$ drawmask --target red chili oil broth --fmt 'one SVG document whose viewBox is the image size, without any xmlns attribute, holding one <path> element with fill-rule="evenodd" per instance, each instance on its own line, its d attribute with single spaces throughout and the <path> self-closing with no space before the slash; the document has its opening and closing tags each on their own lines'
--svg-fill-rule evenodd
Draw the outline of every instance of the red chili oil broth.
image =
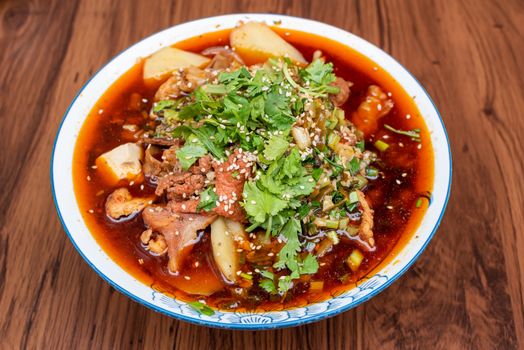
<svg viewBox="0 0 524 350">
<path fill-rule="evenodd" d="M 302 52 L 306 60 L 311 60 L 314 50 L 321 50 L 328 61 L 333 62 L 336 74 L 352 82 L 351 97 L 344 107 L 348 119 L 362 100 L 369 85 L 375 84 L 391 94 L 395 106 L 387 116 L 381 119 L 379 130 L 366 141 L 366 147 L 380 154 L 383 176 L 367 185 L 365 193 L 374 211 L 374 235 L 377 248 L 370 252 L 363 251 L 365 257 L 357 273 L 352 273 L 344 262 L 353 249 L 362 247 L 355 241 L 344 239 L 319 261 L 321 265 L 318 272 L 309 279 L 324 282 L 323 292 L 310 293 L 307 281 L 298 281 L 292 291 L 292 296 L 284 299 L 269 298 L 262 290 L 257 297 L 243 301 L 225 290 L 204 298 L 209 306 L 225 309 L 236 303 L 236 310 L 277 310 L 305 305 L 326 299 L 350 289 L 367 275 L 371 275 L 393 259 L 397 253 L 413 235 L 429 203 L 425 199 L 417 209 L 416 201 L 424 194 L 433 190 L 433 152 L 428 131 L 412 99 L 392 77 L 370 60 L 342 44 L 316 35 L 274 27 L 275 31 Z M 111 186 L 93 167 L 97 156 L 123 143 L 135 142 L 134 133 L 122 129 L 123 124 L 134 124 L 148 129 L 147 118 L 158 85 L 146 85 L 142 78 L 143 61 L 140 61 L 111 86 L 99 100 L 85 121 L 75 146 L 73 173 L 76 197 L 86 224 L 98 243 L 113 260 L 137 279 L 159 291 L 186 301 L 201 300 L 202 296 L 190 295 L 176 288 L 178 284 L 215 283 L 221 278 L 213 261 L 208 233 L 200 234 L 199 240 L 184 263 L 179 277 L 175 277 L 167 271 L 168 256 L 157 257 L 145 251 L 139 237 L 145 228 L 140 214 L 128 221 L 115 222 L 106 217 L 104 207 L 107 196 L 118 187 L 127 186 L 133 195 L 142 196 L 154 195 L 154 186 L 145 181 L 138 181 L 130 187 L 126 180 Z M 228 45 L 230 29 L 206 34 L 177 43 L 175 47 L 198 53 L 209 46 Z M 421 129 L 421 143 L 412 142 L 408 137 L 395 134 L 383 128 L 384 123 L 404 130 Z M 373 141 L 387 134 L 390 147 L 382 154 L 373 148 Z M 184 280 L 181 276 L 193 276 L 191 280 Z"/>
</svg>

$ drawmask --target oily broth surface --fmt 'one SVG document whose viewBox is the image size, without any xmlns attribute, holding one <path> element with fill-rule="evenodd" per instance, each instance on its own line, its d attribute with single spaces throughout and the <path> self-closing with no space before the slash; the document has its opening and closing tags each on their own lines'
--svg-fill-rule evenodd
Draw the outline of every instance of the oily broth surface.
<svg viewBox="0 0 524 350">
<path fill-rule="evenodd" d="M 335 74 L 353 82 L 351 97 L 344 107 L 347 117 L 358 107 L 369 85 L 375 84 L 392 93 L 395 106 L 391 112 L 380 121 L 380 126 L 375 136 L 380 138 L 385 131 L 382 127 L 384 123 L 406 130 L 416 128 L 421 128 L 422 148 L 404 137 L 389 133 L 387 141 L 390 147 L 381 160 L 385 176 L 370 183 L 366 190 L 366 196 L 375 212 L 375 233 L 376 250 L 367 252 L 358 273 L 340 281 L 348 273 L 344 261 L 357 244 L 349 240 L 343 240 L 328 254 L 319 260 L 320 268 L 313 280 L 324 280 L 324 291 L 320 293 L 309 293 L 306 283 L 296 283 L 291 300 L 238 301 L 238 310 L 274 310 L 301 306 L 328 298 L 352 287 L 356 281 L 370 273 L 382 262 L 393 258 L 411 236 L 422 218 L 427 202 L 420 208 L 415 208 L 415 203 L 421 194 L 431 190 L 433 181 L 433 156 L 429 134 L 412 100 L 392 78 L 368 59 L 336 42 L 310 34 L 275 28 L 277 32 L 301 51 L 306 59 L 310 60 L 315 50 L 321 49 L 328 61 L 334 62 Z M 123 75 L 99 100 L 84 123 L 75 148 L 73 171 L 76 196 L 86 224 L 101 247 L 122 267 L 138 279 L 158 290 L 184 300 L 198 300 L 203 298 L 192 296 L 177 289 L 172 285 L 183 282 L 167 272 L 167 257 L 152 256 L 142 248 L 139 237 L 144 228 L 140 214 L 128 221 L 114 222 L 106 217 L 104 207 L 106 197 L 118 187 L 127 186 L 133 195 L 154 195 L 154 186 L 145 181 L 128 187 L 128 182 L 123 181 L 115 186 L 108 186 L 105 181 L 92 166 L 99 155 L 123 143 L 136 141 L 132 132 L 124 132 L 121 125 L 132 124 L 147 128 L 145 117 L 151 107 L 151 101 L 158 86 L 144 85 L 142 78 L 142 61 Z M 212 283 L 220 277 L 213 263 L 208 235 L 202 233 L 181 271 L 181 275 L 195 276 L 191 283 Z M 229 29 L 193 38 L 173 45 L 182 49 L 198 52 L 207 47 L 228 44 Z M 226 309 L 236 299 L 227 291 L 222 291 L 205 298 L 208 305 Z M 371 139 L 366 142 L 367 149 L 373 148 Z M 198 274 L 205 270 L 211 273 Z M 198 260 L 199 267 L 193 267 Z"/>
</svg>

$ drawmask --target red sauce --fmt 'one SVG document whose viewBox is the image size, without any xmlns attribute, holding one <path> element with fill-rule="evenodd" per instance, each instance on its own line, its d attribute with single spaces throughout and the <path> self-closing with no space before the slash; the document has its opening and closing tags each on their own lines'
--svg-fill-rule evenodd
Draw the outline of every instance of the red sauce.
<svg viewBox="0 0 524 350">
<path fill-rule="evenodd" d="M 366 196 L 375 212 L 375 232 L 376 250 L 367 252 L 358 273 L 351 273 L 345 263 L 347 256 L 356 246 L 351 240 L 342 240 L 331 252 L 319 260 L 322 265 L 313 280 L 324 280 L 324 290 L 319 293 L 309 292 L 307 281 L 301 282 L 293 289 L 293 295 L 282 300 L 273 300 L 261 291 L 245 300 L 237 299 L 228 289 L 205 298 L 208 305 L 220 308 L 227 308 L 236 301 L 240 310 L 274 310 L 301 306 L 331 297 L 351 288 L 358 280 L 372 273 L 391 260 L 413 234 L 426 210 L 427 201 L 418 209 L 415 204 L 421 194 L 431 191 L 433 184 L 433 152 L 428 131 L 413 101 L 392 77 L 367 58 L 343 45 L 320 36 L 277 28 L 273 29 L 301 51 L 306 59 L 311 60 L 314 50 L 321 50 L 334 65 L 336 74 L 354 83 L 350 100 L 345 104 L 346 115 L 350 116 L 362 100 L 369 85 L 374 84 L 391 93 L 396 107 L 380 121 L 380 130 L 385 122 L 404 130 L 421 129 L 422 148 L 400 136 L 391 133 L 388 140 L 389 148 L 385 154 L 381 155 L 382 169 L 386 176 L 370 183 L 366 190 Z M 182 267 L 182 275 L 191 274 L 192 280 L 186 281 L 173 277 L 167 270 L 167 256 L 156 258 L 143 249 L 139 238 L 145 227 L 140 215 L 129 221 L 116 223 L 106 217 L 104 209 L 105 200 L 112 191 L 120 186 L 109 186 L 92 166 L 99 155 L 125 142 L 134 142 L 133 133 L 122 129 L 123 124 L 145 125 L 146 117 L 151 107 L 151 102 L 143 103 L 142 98 L 151 101 L 158 86 L 146 86 L 142 79 L 142 62 L 135 65 L 105 92 L 88 116 L 79 135 L 75 150 L 73 169 L 76 195 L 86 223 L 95 238 L 112 259 L 139 280 L 166 294 L 185 300 L 202 299 L 180 291 L 174 285 L 216 282 L 218 276 L 209 248 L 210 244 L 208 234 L 203 234 Z M 228 44 L 229 29 L 203 35 L 175 44 L 178 48 L 198 52 L 207 47 Z M 133 195 L 154 194 L 154 188 L 145 181 L 141 190 L 139 182 L 130 188 Z M 372 147 L 373 141 L 384 131 L 379 131 L 366 142 L 367 147 Z M 199 267 L 193 267 L 198 260 Z"/>
</svg>

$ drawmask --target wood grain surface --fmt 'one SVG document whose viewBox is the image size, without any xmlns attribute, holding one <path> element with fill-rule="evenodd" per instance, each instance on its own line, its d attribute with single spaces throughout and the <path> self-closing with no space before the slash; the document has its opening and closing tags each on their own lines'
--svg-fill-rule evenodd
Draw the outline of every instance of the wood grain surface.
<svg viewBox="0 0 524 350">
<path fill-rule="evenodd" d="M 395 349 L 524 349 L 524 148 L 523 144 L 524 126 L 524 4 L 523 0 L 487 1 L 472 0 L 408 1 L 323 0 L 183 1 L 75 0 L 23 1 L 0 0 L 0 349 L 167 349 Z M 432 243 L 412 268 L 387 290 L 361 306 L 330 319 L 297 328 L 256 332 L 226 331 L 191 325 L 160 315 L 118 293 L 89 268 L 70 243 L 59 222 L 51 197 L 49 167 L 52 145 L 60 120 L 71 100 L 88 78 L 114 55 L 140 39 L 166 27 L 196 18 L 235 12 L 264 12 L 281 13 L 315 19 L 346 29 L 374 43 L 394 56 L 423 83 L 440 109 L 451 139 L 454 162 L 453 190 L 446 215 Z"/>
</svg>

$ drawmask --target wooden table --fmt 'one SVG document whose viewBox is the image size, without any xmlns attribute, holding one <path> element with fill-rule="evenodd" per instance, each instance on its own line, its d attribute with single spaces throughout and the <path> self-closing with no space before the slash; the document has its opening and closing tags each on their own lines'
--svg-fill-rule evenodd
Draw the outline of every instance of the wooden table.
<svg viewBox="0 0 524 350">
<path fill-rule="evenodd" d="M 0 349 L 28 348 L 55 349 L 139 348 L 222 349 L 418 348 L 423 349 L 524 348 L 524 187 L 522 177 L 524 173 L 524 64 L 524 3 L 520 0 L 496 1 L 463 0 L 413 1 L 292 1 L 276 0 L 254 1 L 127 1 L 0 1 L 0 185 Z M 398 59 L 425 85 L 443 115 L 451 141 L 454 160 L 453 190 L 447 213 L 432 243 L 413 267 L 391 287 L 365 304 L 336 317 L 301 327 L 272 331 L 247 332 L 218 330 L 195 326 L 160 315 L 116 292 L 90 269 L 70 243 L 59 222 L 52 201 L 49 176 L 49 164 L 53 140 L 64 111 L 86 80 L 111 57 L 136 41 L 163 28 L 192 19 L 233 12 L 275 12 L 316 19 L 344 28 L 378 45 Z"/>
</svg>

